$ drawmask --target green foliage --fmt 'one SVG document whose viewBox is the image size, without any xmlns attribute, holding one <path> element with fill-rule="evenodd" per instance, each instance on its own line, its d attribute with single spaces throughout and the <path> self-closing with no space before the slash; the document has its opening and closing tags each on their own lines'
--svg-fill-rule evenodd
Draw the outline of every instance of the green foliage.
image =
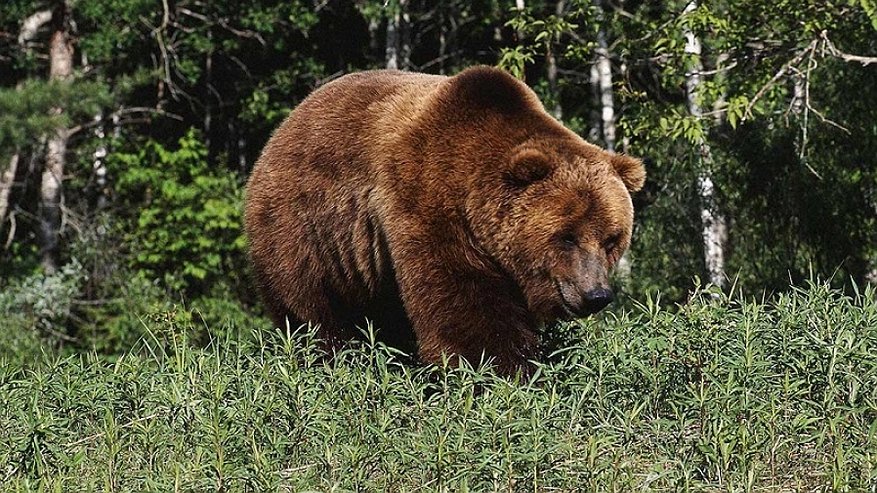
<svg viewBox="0 0 877 493">
<path fill-rule="evenodd" d="M 159 279 L 172 290 L 188 290 L 193 293 L 205 292 L 210 285 L 220 282 L 242 269 L 240 262 L 245 242 L 242 232 L 242 207 L 243 193 L 239 178 L 227 172 L 211 168 L 207 160 L 207 150 L 193 129 L 179 140 L 178 148 L 171 150 L 154 141 L 148 141 L 133 153 L 118 152 L 109 156 L 108 163 L 118 179 L 116 190 L 122 199 L 128 221 L 124 226 L 126 243 L 132 248 L 132 266 L 149 279 Z"/>
<path fill-rule="evenodd" d="M 534 58 L 534 54 L 532 50 L 521 47 L 516 47 L 512 48 L 503 48 L 497 63 L 498 67 L 502 68 L 510 73 L 518 79 L 523 79 L 524 75 L 524 71 L 526 64 L 532 62 Z"/>
<path fill-rule="evenodd" d="M 579 342 L 553 353 L 530 382 L 509 382 L 485 368 L 414 368 L 401 362 L 397 353 L 370 342 L 343 351 L 330 360 L 321 358 L 310 332 L 259 334 L 255 340 L 217 339 L 204 349 L 192 345 L 190 316 L 177 310 L 162 311 L 144 320 L 151 336 L 136 351 L 111 361 L 87 354 L 66 358 L 39 355 L 26 371 L 0 357 L 0 455 L 4 485 L 13 490 L 268 490 L 411 491 L 425 486 L 434 491 L 815 491 L 867 491 L 877 486 L 877 457 L 874 450 L 877 385 L 877 293 L 869 289 L 847 297 L 816 283 L 761 303 L 699 291 L 677 312 L 665 310 L 655 298 L 623 314 L 569 328 Z"/>
<path fill-rule="evenodd" d="M 861 6 L 868 16 L 871 22 L 872 27 L 877 31 L 877 4 L 872 0 L 860 0 Z"/>
<path fill-rule="evenodd" d="M 73 123 L 86 118 L 90 119 L 109 99 L 105 85 L 92 82 L 77 82 L 72 84 L 31 80 L 15 88 L 0 88 L 0 154 L 13 152 L 24 147 L 34 145 L 40 137 L 58 129 L 68 127 Z M 59 113 L 51 110 L 60 107 L 66 108 L 64 112 Z"/>
<path fill-rule="evenodd" d="M 142 43 L 140 37 L 135 35 L 141 29 L 145 29 L 148 25 L 157 26 L 161 23 L 161 12 L 153 1 L 147 0 L 80 0 L 76 3 L 74 13 L 84 28 L 85 35 L 79 41 L 81 49 L 95 62 L 110 60 L 120 63 Z"/>
</svg>

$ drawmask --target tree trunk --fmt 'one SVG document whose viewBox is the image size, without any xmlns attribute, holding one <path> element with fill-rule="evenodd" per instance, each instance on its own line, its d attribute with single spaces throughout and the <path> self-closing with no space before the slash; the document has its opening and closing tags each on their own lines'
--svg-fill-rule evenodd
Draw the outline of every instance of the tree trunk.
<svg viewBox="0 0 877 493">
<path fill-rule="evenodd" d="M 369 41 L 369 45 L 370 53 L 377 54 L 379 47 L 378 41 L 379 25 L 379 18 L 370 18 L 368 22 Z"/>
<path fill-rule="evenodd" d="M 7 167 L 0 176 L 0 228 L 5 220 L 7 212 L 9 208 L 11 191 L 13 186 L 20 158 L 20 154 L 16 151 L 12 156 Z"/>
<path fill-rule="evenodd" d="M 588 141 L 596 144 L 602 141 L 602 132 L 601 115 L 599 109 L 600 91 L 600 86 L 599 73 L 596 62 L 591 65 L 589 73 L 590 77 L 589 80 L 592 99 L 595 103 L 591 108 L 589 115 L 590 125 L 588 135 Z"/>
<path fill-rule="evenodd" d="M 405 56 L 401 53 L 402 49 L 403 28 L 402 25 L 405 0 L 397 0 L 397 2 L 387 16 L 385 59 L 386 69 L 399 69 L 401 66 L 400 59 L 400 55 Z"/>
<path fill-rule="evenodd" d="M 628 65 L 623 58 L 620 61 L 619 68 L 620 80 L 624 81 L 629 80 L 629 76 Z M 621 152 L 626 154 L 629 152 L 630 142 L 630 136 L 626 134 L 623 134 L 621 140 L 620 146 Z"/>
<path fill-rule="evenodd" d="M 59 128 L 49 136 L 44 167 L 41 179 L 39 215 L 40 219 L 40 248 L 43 268 L 46 273 L 50 274 L 58 270 L 59 236 L 62 219 L 61 206 L 63 198 L 63 187 L 62 183 L 65 165 L 68 140 L 69 136 L 67 128 Z M 70 32 L 70 9 L 67 1 L 59 1 L 52 12 L 52 32 L 50 40 L 50 80 L 62 83 L 67 82 L 72 77 L 73 59 L 74 52 Z M 60 106 L 52 109 L 52 114 L 63 114 L 64 108 Z"/>
<path fill-rule="evenodd" d="M 398 15 L 390 14 L 387 19 L 385 58 L 385 64 L 387 69 L 398 69 L 398 27 L 399 19 Z"/>
<path fill-rule="evenodd" d="M 28 43 L 35 38 L 39 29 L 52 20 L 52 10 L 46 9 L 35 13 L 26 18 L 22 23 L 18 38 L 18 42 L 24 50 L 28 50 Z"/>
<path fill-rule="evenodd" d="M 94 135 L 98 142 L 98 145 L 93 154 L 93 171 L 95 179 L 95 208 L 100 211 L 106 207 L 108 198 L 106 157 L 108 153 L 106 134 L 103 124 L 104 115 L 98 113 L 94 118 L 95 126 L 94 131 Z"/>
<path fill-rule="evenodd" d="M 556 119 L 561 120 L 563 112 L 561 103 L 557 78 L 557 61 L 554 52 L 554 45 L 560 40 L 556 39 L 552 39 L 548 44 L 546 53 L 547 79 L 551 95 L 554 103 L 551 112 Z M 558 0 L 555 6 L 555 13 L 558 17 L 562 16 L 565 8 L 565 0 Z"/>
<path fill-rule="evenodd" d="M 236 165 L 239 172 L 243 175 L 249 174 L 246 152 L 246 140 L 244 133 L 237 120 L 230 119 L 227 124 L 228 128 L 228 153 L 230 164 Z"/>
<path fill-rule="evenodd" d="M 710 147 L 704 131 L 696 143 L 698 149 L 699 161 L 697 180 L 697 187 L 700 200 L 702 232 L 705 263 L 709 283 L 720 287 L 724 286 L 726 277 L 724 268 L 725 260 L 724 249 L 727 235 L 726 222 L 718 206 L 714 183 L 712 178 L 714 165 Z M 686 28 L 684 32 L 686 38 L 685 53 L 691 56 L 691 66 L 686 76 L 687 103 L 690 114 L 702 122 L 703 114 L 700 97 L 702 65 L 701 56 L 701 43 L 695 34 Z M 686 6 L 683 15 L 693 12 L 697 7 L 697 3 L 693 1 Z"/>
<path fill-rule="evenodd" d="M 203 142 L 208 153 L 208 162 L 213 163 L 216 151 L 213 147 L 212 131 L 213 106 L 212 102 L 213 94 L 212 78 L 213 74 L 213 55 L 212 42 L 213 44 L 212 32 L 208 30 L 207 35 L 208 41 L 211 45 L 206 54 L 205 63 L 205 77 L 203 97 L 204 105 L 203 128 Z"/>
<path fill-rule="evenodd" d="M 612 151 L 616 149 L 616 130 L 612 78 L 611 61 L 602 10 L 602 2 L 597 1 L 599 27 L 597 34 L 597 45 L 596 74 L 598 79 L 600 98 L 602 134 L 606 149 Z"/>
<path fill-rule="evenodd" d="M 557 79 L 557 64 L 552 47 L 549 47 L 546 54 L 547 77 L 549 88 L 553 101 L 553 107 L 551 110 L 552 115 L 558 120 L 561 120 L 563 115 Z"/>
<path fill-rule="evenodd" d="M 399 0 L 400 21 L 399 28 L 399 52 L 401 68 L 407 70 L 411 68 L 412 36 L 412 29 L 410 14 L 408 7 L 409 0 Z"/>
<path fill-rule="evenodd" d="M 438 60 L 439 66 L 438 73 L 445 76 L 445 60 L 447 52 L 447 33 L 446 16 L 444 2 L 441 2 L 436 8 L 438 17 L 439 37 L 439 43 Z"/>
<path fill-rule="evenodd" d="M 807 91 L 805 76 L 799 73 L 793 76 L 793 95 L 790 107 L 792 114 L 799 118 L 801 131 L 795 138 L 795 145 L 796 153 L 800 162 L 818 176 L 808 163 L 806 150 L 808 142 L 809 114 L 806 107 Z"/>
</svg>

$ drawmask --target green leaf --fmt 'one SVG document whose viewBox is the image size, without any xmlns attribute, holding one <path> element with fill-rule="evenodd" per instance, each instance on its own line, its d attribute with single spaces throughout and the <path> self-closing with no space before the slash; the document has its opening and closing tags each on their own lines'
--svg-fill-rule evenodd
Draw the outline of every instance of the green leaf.
<svg viewBox="0 0 877 493">
<path fill-rule="evenodd" d="M 861 5 L 866 14 L 869 18 L 871 22 L 872 27 L 877 31 L 877 3 L 873 0 L 860 0 Z"/>
</svg>

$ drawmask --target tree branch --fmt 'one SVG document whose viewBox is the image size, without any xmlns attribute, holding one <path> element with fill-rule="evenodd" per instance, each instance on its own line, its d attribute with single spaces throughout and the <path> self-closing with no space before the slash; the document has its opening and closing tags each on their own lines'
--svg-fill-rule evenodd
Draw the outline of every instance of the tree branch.
<svg viewBox="0 0 877 493">
<path fill-rule="evenodd" d="M 36 12 L 24 19 L 17 39 L 19 44 L 23 46 L 35 38 L 39 29 L 51 21 L 52 17 L 52 11 L 49 9 Z"/>
<path fill-rule="evenodd" d="M 106 121 L 132 114 L 151 114 L 170 118 L 179 121 L 183 121 L 183 117 L 179 115 L 157 108 L 145 107 L 131 107 L 127 108 L 122 108 L 101 118 L 93 120 L 89 122 L 68 129 L 68 137 L 77 133 L 94 127 L 101 124 Z"/>
<path fill-rule="evenodd" d="M 812 53 L 817 48 L 818 40 L 813 40 L 806 48 L 793 58 L 784 64 L 768 82 L 759 90 L 748 104 L 743 116 L 744 121 L 752 116 L 752 110 L 757 101 L 784 76 L 788 73 L 790 69 L 800 63 L 808 53 Z"/>
<path fill-rule="evenodd" d="M 821 37 L 825 44 L 825 48 L 827 49 L 828 53 L 835 57 L 843 60 L 847 62 L 853 62 L 862 64 L 863 66 L 867 66 L 873 63 L 877 63 L 877 57 L 862 56 L 849 54 L 841 51 L 831 42 L 827 35 L 827 31 L 822 31 Z"/>
</svg>

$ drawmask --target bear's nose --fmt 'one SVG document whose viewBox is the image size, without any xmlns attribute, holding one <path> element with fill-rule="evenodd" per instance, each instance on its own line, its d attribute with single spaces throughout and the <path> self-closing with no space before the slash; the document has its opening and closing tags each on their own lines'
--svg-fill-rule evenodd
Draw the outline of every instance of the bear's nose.
<svg viewBox="0 0 877 493">
<path fill-rule="evenodd" d="M 614 295 L 611 290 L 604 288 L 596 288 L 584 293 L 584 304 L 588 311 L 592 313 L 596 313 L 604 308 L 613 301 Z"/>
</svg>

